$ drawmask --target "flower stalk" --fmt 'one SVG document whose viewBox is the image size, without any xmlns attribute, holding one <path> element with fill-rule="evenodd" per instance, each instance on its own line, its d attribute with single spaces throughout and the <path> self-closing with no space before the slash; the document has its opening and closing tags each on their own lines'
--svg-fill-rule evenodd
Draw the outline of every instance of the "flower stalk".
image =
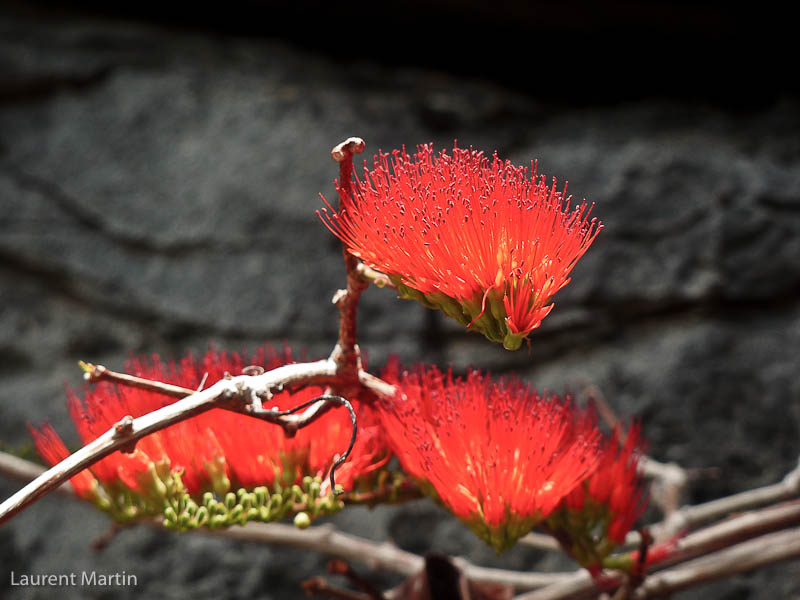
<svg viewBox="0 0 800 600">
<path fill-rule="evenodd" d="M 359 271 L 359 261 L 343 243 L 342 250 L 346 272 L 347 287 L 343 290 L 339 290 L 332 300 L 339 310 L 340 316 L 339 338 L 331 357 L 338 365 L 340 374 L 355 377 L 361 369 L 360 352 L 357 343 L 357 314 L 358 302 L 362 293 L 370 283 Z M 331 156 L 339 165 L 339 176 L 337 188 L 339 192 L 340 206 L 344 205 L 352 189 L 353 155 L 363 152 L 365 144 L 361 138 L 351 137 L 334 147 L 331 152 Z"/>
</svg>

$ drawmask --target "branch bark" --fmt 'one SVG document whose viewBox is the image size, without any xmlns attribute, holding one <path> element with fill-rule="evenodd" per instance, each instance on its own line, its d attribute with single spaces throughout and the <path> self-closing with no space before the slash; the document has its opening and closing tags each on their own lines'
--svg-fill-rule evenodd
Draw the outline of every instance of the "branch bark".
<svg viewBox="0 0 800 600">
<path fill-rule="evenodd" d="M 634 592 L 633 598 L 642 600 L 648 598 L 661 597 L 702 583 L 754 570 L 761 567 L 800 557 L 800 527 L 794 528 L 764 535 L 683 564 L 677 567 L 660 572 L 648 577 Z"/>
<path fill-rule="evenodd" d="M 776 529 L 781 534 L 796 530 L 800 520 L 800 500 L 786 504 L 765 508 L 733 517 L 688 535 L 678 540 L 666 560 L 652 566 L 656 569 L 682 562 L 680 566 L 648 575 L 642 585 L 649 597 L 674 591 L 710 580 L 753 569 L 800 555 L 800 548 L 786 542 L 788 538 L 773 536 Z M 515 600 L 563 600 L 592 597 L 599 593 L 595 583 L 585 570 L 542 589 L 519 596 Z M 747 552 L 768 556 L 770 560 L 761 560 L 756 562 L 739 560 Z M 779 543 L 779 551 L 767 552 L 766 544 Z M 736 570 L 740 564 L 753 565 L 740 571 Z M 611 574 L 607 580 L 613 584 L 615 575 Z M 690 573 L 695 575 L 695 581 L 689 578 Z M 741 546 L 747 550 L 735 550 Z"/>
<path fill-rule="evenodd" d="M 780 482 L 707 502 L 700 505 L 685 507 L 673 512 L 661 523 L 652 527 L 651 531 L 657 540 L 667 539 L 675 535 L 679 532 L 714 520 L 729 514 L 796 498 L 800 493 L 800 460 L 797 466 L 785 476 Z"/>
</svg>

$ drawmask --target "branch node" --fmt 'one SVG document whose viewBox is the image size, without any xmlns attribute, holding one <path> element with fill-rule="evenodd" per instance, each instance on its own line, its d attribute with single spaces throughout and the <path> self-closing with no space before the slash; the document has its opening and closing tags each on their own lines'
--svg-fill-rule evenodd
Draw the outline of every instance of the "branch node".
<svg viewBox="0 0 800 600">
<path fill-rule="evenodd" d="M 134 420 L 131 415 L 127 415 L 115 423 L 113 427 L 114 431 L 113 436 L 116 439 L 123 439 L 130 435 L 133 431 L 133 424 Z M 129 454 L 134 452 L 136 444 L 136 440 L 132 440 L 131 442 L 120 447 L 119 450 L 124 453 Z"/>
<path fill-rule="evenodd" d="M 84 371 L 83 376 L 84 380 L 91 383 L 101 380 L 107 368 L 101 365 L 96 365 L 82 361 L 79 361 L 80 368 Z"/>
<path fill-rule="evenodd" d="M 133 427 L 133 418 L 131 415 L 127 415 L 114 424 L 114 437 L 117 438 L 123 437 L 131 432 Z"/>
<path fill-rule="evenodd" d="M 264 367 L 256 365 L 250 365 L 242 368 L 242 375 L 255 376 L 261 375 L 265 373 Z"/>
<path fill-rule="evenodd" d="M 331 154 L 333 160 L 340 163 L 348 159 L 354 154 L 360 154 L 365 149 L 365 142 L 362 138 L 356 137 L 351 137 L 338 144 L 332 149 Z"/>
<path fill-rule="evenodd" d="M 388 287 L 389 288 L 395 289 L 396 287 L 391 281 L 388 276 L 368 266 L 363 263 L 359 262 L 355 269 L 355 274 L 368 283 L 372 283 L 380 288 Z"/>
</svg>

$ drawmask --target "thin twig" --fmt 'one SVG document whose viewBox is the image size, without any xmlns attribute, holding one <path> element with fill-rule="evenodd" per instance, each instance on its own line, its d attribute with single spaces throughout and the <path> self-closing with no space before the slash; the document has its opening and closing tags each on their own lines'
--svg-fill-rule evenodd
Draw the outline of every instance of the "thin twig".
<svg viewBox="0 0 800 600">
<path fill-rule="evenodd" d="M 667 539 L 680 532 L 720 518 L 726 515 L 796 498 L 800 493 L 800 461 L 797 466 L 784 477 L 781 482 L 742 492 L 736 494 L 697 505 L 682 508 L 672 513 L 661 523 L 651 527 L 651 531 L 657 540 Z"/>
<path fill-rule="evenodd" d="M 354 373 L 360 370 L 360 357 L 358 347 L 356 343 L 357 307 L 360 296 L 370 283 L 358 272 L 360 261 L 348 251 L 344 242 L 342 248 L 347 277 L 347 289 L 338 291 L 333 300 L 340 312 L 340 326 L 338 342 L 332 357 L 340 366 L 343 371 Z M 363 152 L 366 143 L 361 138 L 351 137 L 334 147 L 331 153 L 332 158 L 339 163 L 338 192 L 340 200 L 340 209 L 352 192 L 353 155 Z"/>
<path fill-rule="evenodd" d="M 320 576 L 316 576 L 304 581 L 300 584 L 307 596 L 323 596 L 340 600 L 373 600 L 370 596 L 361 592 L 354 591 L 329 583 L 326 578 Z"/>
<path fill-rule="evenodd" d="M 768 532 L 800 524 L 800 500 L 789 503 L 765 508 L 744 513 L 689 534 L 677 540 L 674 549 L 670 551 L 668 557 L 656 565 L 659 568 L 693 558 Z"/>
<path fill-rule="evenodd" d="M 377 589 L 374 585 L 354 570 L 346 561 L 339 559 L 334 559 L 328 562 L 328 570 L 330 574 L 344 576 L 356 587 L 360 589 L 372 600 L 386 600 L 382 592 Z"/>
<path fill-rule="evenodd" d="M 643 456 L 638 464 L 638 470 L 646 478 L 652 480 L 651 489 L 651 497 L 654 503 L 660 508 L 664 515 L 668 517 L 679 509 L 689 481 L 689 476 L 686 470 L 675 463 L 662 463 L 649 456 Z"/>
<path fill-rule="evenodd" d="M 281 411 L 260 409 L 256 411 L 252 405 L 248 406 L 251 416 L 262 418 L 276 424 L 280 418 L 293 417 L 296 412 L 310 406 L 315 407 L 325 404 L 329 405 L 338 404 L 346 407 L 350 415 L 352 427 L 352 433 L 348 447 L 333 464 L 329 473 L 331 489 L 335 495 L 341 495 L 344 491 L 337 491 L 334 476 L 336 469 L 344 463 L 354 447 L 357 434 L 357 417 L 351 403 L 343 397 L 334 395 L 323 395 L 303 403 L 293 408 Z M 309 414 L 307 421 L 292 421 L 292 427 L 301 427 L 306 426 L 318 418 L 323 410 L 319 409 Z"/>
<path fill-rule="evenodd" d="M 474 581 L 511 585 L 518 591 L 532 590 L 547 586 L 572 577 L 576 572 L 548 572 L 516 571 L 486 567 L 475 565 L 461 557 L 453 557 L 452 563 L 461 570 L 467 579 Z"/>
<path fill-rule="evenodd" d="M 359 384 L 379 397 L 388 398 L 393 398 L 396 392 L 396 387 L 361 369 L 358 374 L 358 380 Z"/>
<path fill-rule="evenodd" d="M 666 559 L 650 566 L 650 570 L 657 569 L 703 555 L 712 557 L 728 550 L 734 545 L 754 537 L 752 541 L 768 539 L 765 535 L 776 530 L 800 524 L 800 501 L 784 505 L 780 505 L 754 511 L 736 516 L 688 535 L 676 541 L 674 548 L 670 550 Z M 516 600 L 562 600 L 589 597 L 597 592 L 596 584 L 587 572 L 583 571 L 534 592 L 519 596 Z M 713 561 L 714 568 L 728 569 L 727 559 L 723 554 L 718 563 Z M 615 576 L 611 574 L 605 579 L 611 584 L 615 581 Z M 648 575 L 644 582 L 646 583 L 661 573 Z M 725 572 L 721 571 L 719 577 L 725 576 Z M 706 581 L 698 579 L 697 584 Z"/>
<path fill-rule="evenodd" d="M 396 289 L 396 286 L 391 281 L 388 276 L 360 262 L 356 268 L 357 274 L 366 281 L 375 285 L 380 288 L 387 288 Z"/>
<path fill-rule="evenodd" d="M 110 370 L 106 366 L 79 361 L 79 365 L 84 372 L 84 380 L 90 383 L 94 383 L 102 381 L 107 381 L 130 387 L 141 389 L 158 393 L 164 395 L 177 398 L 183 398 L 192 394 L 200 390 L 196 390 L 162 382 L 152 380 Z M 202 390 L 202 383 L 200 387 Z"/>
</svg>

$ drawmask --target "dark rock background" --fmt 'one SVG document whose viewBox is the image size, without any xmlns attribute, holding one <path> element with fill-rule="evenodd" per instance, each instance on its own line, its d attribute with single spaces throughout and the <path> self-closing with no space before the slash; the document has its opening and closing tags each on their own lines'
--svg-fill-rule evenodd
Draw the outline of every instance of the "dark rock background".
<svg viewBox="0 0 800 600">
<path fill-rule="evenodd" d="M 445 148 L 457 140 L 523 164 L 537 157 L 540 171 L 566 181 L 575 197 L 591 200 L 606 227 L 527 349 L 511 354 L 433 313 L 376 288 L 364 294 L 360 339 L 373 365 L 395 352 L 404 359 L 517 372 L 543 389 L 597 385 L 620 414 L 641 419 L 654 457 L 692 467 L 719 467 L 722 477 L 697 481 L 686 501 L 697 502 L 776 481 L 795 464 L 800 448 L 800 111 L 793 68 L 783 67 L 786 21 L 766 6 L 740 13 L 721 3 L 611 3 L 601 11 L 589 3 L 411 3 L 406 6 L 274 6 L 257 2 L 233 2 L 222 15 L 180 2 L 109 7 L 86 1 L 81 6 L 5 4 L 0 9 L 0 439 L 8 449 L 30 447 L 24 423 L 49 419 L 71 444 L 77 442 L 65 410 L 63 385 L 80 386 L 78 359 L 119 367 L 130 354 L 203 352 L 211 339 L 221 348 L 239 350 L 284 340 L 315 355 L 326 355 L 336 338 L 336 312 L 328 300 L 344 279 L 336 242 L 316 218 L 320 192 L 330 197 L 336 169 L 329 148 L 351 134 L 367 139 L 367 153 L 430 141 Z M 120 532 L 102 553 L 89 548 L 110 522 L 87 506 L 51 496 L 0 529 L 0 597 L 49 598 L 55 590 L 11 587 L 9 573 L 123 572 L 137 575 L 138 587 L 57 589 L 62 598 L 299 598 L 299 581 L 325 571 L 325 556 L 137 527 Z M 402 507 L 347 511 L 333 520 L 343 529 L 374 539 L 391 538 L 410 551 L 440 550 L 506 568 L 570 568 L 565 561 L 522 547 L 496 558 L 465 529 L 427 502 Z M 682 598 L 800 598 L 800 564 L 784 564 L 677 595 Z M 19 484 L 0 478 L 0 496 L 9 496 Z M 374 575 L 380 585 L 397 584 L 396 575 Z"/>
</svg>

